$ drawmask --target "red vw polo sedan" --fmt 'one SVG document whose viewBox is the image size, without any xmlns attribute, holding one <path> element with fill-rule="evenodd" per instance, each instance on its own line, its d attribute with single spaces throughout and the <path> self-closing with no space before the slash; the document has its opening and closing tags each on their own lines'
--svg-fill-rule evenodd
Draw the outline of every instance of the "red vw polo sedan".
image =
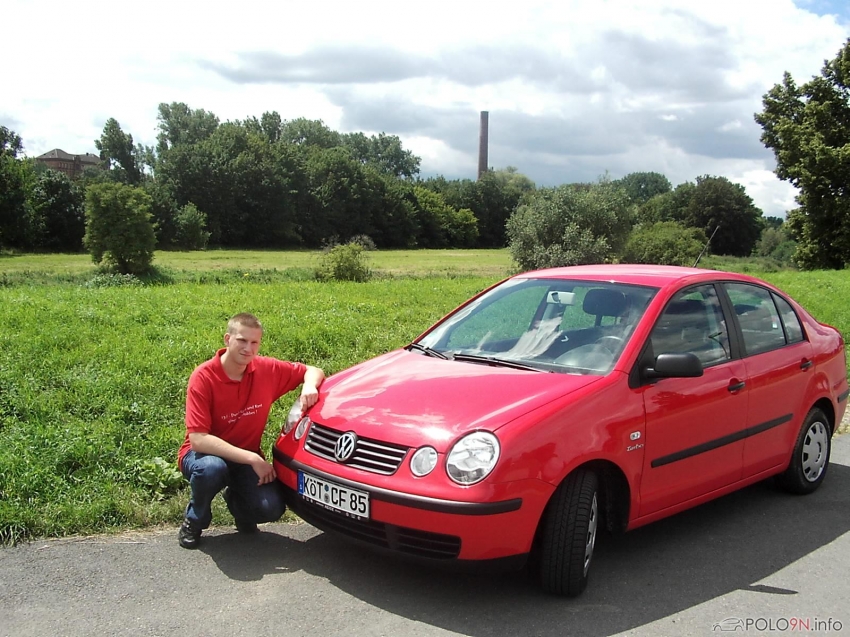
<svg viewBox="0 0 850 637">
<path fill-rule="evenodd" d="M 514 276 L 472 298 L 407 346 L 335 374 L 322 385 L 320 401 L 306 414 L 292 412 L 273 450 L 275 468 L 290 497 L 291 508 L 312 525 L 396 553 L 434 561 L 523 565 L 528 560 L 546 591 L 573 596 L 585 589 L 598 530 L 630 530 L 772 476 L 790 493 L 811 493 L 823 482 L 828 468 L 831 436 L 844 413 L 848 394 L 844 341 L 834 328 L 821 324 L 785 294 L 763 281 L 732 273 L 662 266 L 602 265 L 543 270 Z"/>
</svg>

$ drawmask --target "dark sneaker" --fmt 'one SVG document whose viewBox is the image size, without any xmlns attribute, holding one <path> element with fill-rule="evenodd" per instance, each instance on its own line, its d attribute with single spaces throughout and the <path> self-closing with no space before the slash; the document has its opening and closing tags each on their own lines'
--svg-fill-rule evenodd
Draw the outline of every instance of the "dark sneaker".
<svg viewBox="0 0 850 637">
<path fill-rule="evenodd" d="M 184 520 L 178 532 L 178 541 L 181 547 L 188 549 L 196 549 L 200 542 L 201 530 L 192 526 L 188 520 Z"/>
</svg>

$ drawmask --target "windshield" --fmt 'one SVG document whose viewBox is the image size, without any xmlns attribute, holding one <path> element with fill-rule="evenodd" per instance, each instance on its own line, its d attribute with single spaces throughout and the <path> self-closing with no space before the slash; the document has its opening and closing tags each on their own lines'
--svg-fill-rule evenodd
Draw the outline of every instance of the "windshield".
<svg viewBox="0 0 850 637">
<path fill-rule="evenodd" d="M 544 371 L 589 374 L 606 374 L 611 370 L 657 289 L 652 288 L 603 282 L 549 279 L 512 279 L 498 286 L 446 319 L 418 341 L 418 351 L 472 362 L 518 364 Z"/>
</svg>

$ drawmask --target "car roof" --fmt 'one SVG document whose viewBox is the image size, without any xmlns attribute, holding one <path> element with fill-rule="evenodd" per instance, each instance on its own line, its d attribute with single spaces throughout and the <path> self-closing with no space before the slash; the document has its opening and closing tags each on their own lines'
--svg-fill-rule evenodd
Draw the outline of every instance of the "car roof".
<svg viewBox="0 0 850 637">
<path fill-rule="evenodd" d="M 656 287 L 663 287 L 676 282 L 712 280 L 732 280 L 765 283 L 752 277 L 735 273 L 697 268 L 674 266 L 633 264 L 597 264 L 589 265 L 562 267 L 525 272 L 516 276 L 520 278 L 544 278 L 597 280 Z"/>
</svg>

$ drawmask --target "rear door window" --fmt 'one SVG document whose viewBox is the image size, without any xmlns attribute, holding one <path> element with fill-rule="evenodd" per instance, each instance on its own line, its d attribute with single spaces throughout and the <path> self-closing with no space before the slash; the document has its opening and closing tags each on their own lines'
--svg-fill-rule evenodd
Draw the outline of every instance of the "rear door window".
<svg viewBox="0 0 850 637">
<path fill-rule="evenodd" d="M 773 350 L 785 346 L 787 341 L 780 316 L 774 301 L 774 297 L 767 289 L 754 285 L 742 283 L 727 283 L 725 286 L 734 307 L 743 338 L 745 350 L 748 355 L 752 355 Z M 795 328 L 803 335 L 798 321 Z"/>
</svg>

